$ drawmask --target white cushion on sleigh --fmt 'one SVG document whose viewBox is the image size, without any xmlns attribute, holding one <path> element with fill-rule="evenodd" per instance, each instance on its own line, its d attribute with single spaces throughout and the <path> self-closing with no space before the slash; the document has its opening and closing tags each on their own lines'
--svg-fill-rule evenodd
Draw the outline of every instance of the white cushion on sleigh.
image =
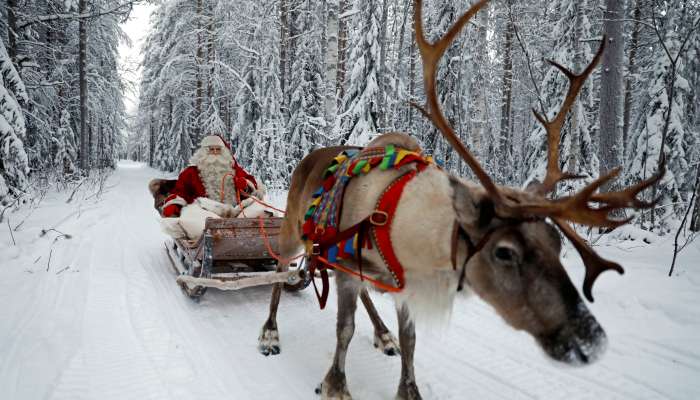
<svg viewBox="0 0 700 400">
<path fill-rule="evenodd" d="M 206 198 L 198 198 L 192 203 L 183 207 L 181 210 L 179 218 L 162 218 L 160 222 L 162 230 L 171 237 L 180 239 L 181 238 L 196 240 L 202 235 L 205 227 L 206 218 L 250 218 L 278 216 L 278 213 L 269 211 L 266 207 L 256 202 L 252 199 L 246 199 L 241 202 L 242 210 L 240 206 L 233 206 L 225 204 Z"/>
</svg>

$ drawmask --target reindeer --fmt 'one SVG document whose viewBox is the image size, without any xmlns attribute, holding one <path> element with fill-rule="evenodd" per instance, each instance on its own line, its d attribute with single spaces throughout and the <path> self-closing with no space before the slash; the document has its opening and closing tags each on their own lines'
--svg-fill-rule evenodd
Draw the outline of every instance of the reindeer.
<svg viewBox="0 0 700 400">
<path fill-rule="evenodd" d="M 415 323 L 425 315 L 444 315 L 450 311 L 455 294 L 461 288 L 482 298 L 514 329 L 527 331 L 547 355 L 555 360 L 574 365 L 588 364 L 599 358 L 606 346 L 606 333 L 586 306 L 560 262 L 561 242 L 559 232 L 569 239 L 580 254 L 586 267 L 582 293 L 592 302 L 592 286 L 599 275 L 606 270 L 623 271 L 622 267 L 597 255 L 569 224 L 574 223 L 590 227 L 613 228 L 629 223 L 630 219 L 614 219 L 611 214 L 619 210 L 648 208 L 653 205 L 636 199 L 639 193 L 659 181 L 665 171 L 663 161 L 657 174 L 628 188 L 606 193 L 595 193 L 600 186 L 614 179 L 621 171 L 616 169 L 592 182 L 574 194 L 557 198 L 549 197 L 561 181 L 581 177 L 560 170 L 558 152 L 562 127 L 579 91 L 601 58 L 605 38 L 594 58 L 580 75 L 549 61 L 569 79 L 569 89 L 561 108 L 552 121 L 535 112 L 535 116 L 547 132 L 548 152 L 547 171 L 543 182 L 523 190 L 496 185 L 457 136 L 441 111 L 436 91 L 436 72 L 439 60 L 463 27 L 489 0 L 482 0 L 473 5 L 434 45 L 425 40 L 422 22 L 422 0 L 416 0 L 414 18 L 416 41 L 421 52 L 427 107 L 419 107 L 475 173 L 478 183 L 454 176 L 434 165 L 424 168 L 406 185 L 397 206 L 390 229 L 394 250 L 405 272 L 405 286 L 394 295 L 398 316 L 398 330 L 402 369 L 396 398 L 416 400 L 421 398 L 414 374 Z M 350 399 L 345 376 L 345 356 L 354 331 L 354 317 L 358 295 L 366 296 L 366 283 L 343 273 L 336 273 L 337 299 L 337 345 L 333 362 L 318 391 L 323 399 Z M 289 257 L 302 245 L 300 229 L 312 193 L 322 182 L 321 173 L 341 148 L 335 147 L 313 151 L 294 170 L 289 194 L 287 214 L 282 228 L 281 247 L 284 256 Z M 341 228 L 351 226 L 374 212 L 377 200 L 388 185 L 400 176 L 416 168 L 412 164 L 398 170 L 372 171 L 351 181 L 344 195 Z M 380 280 L 389 280 L 390 276 L 376 249 L 362 252 L 363 273 Z M 278 285 L 273 291 L 269 317 L 262 330 L 260 345 L 264 352 L 271 337 L 278 338 L 275 317 L 280 291 Z M 395 133 L 379 137 L 367 146 L 382 146 L 390 143 L 400 146 L 418 146 L 410 136 Z M 342 261 L 343 266 L 357 269 L 358 262 Z"/>
</svg>

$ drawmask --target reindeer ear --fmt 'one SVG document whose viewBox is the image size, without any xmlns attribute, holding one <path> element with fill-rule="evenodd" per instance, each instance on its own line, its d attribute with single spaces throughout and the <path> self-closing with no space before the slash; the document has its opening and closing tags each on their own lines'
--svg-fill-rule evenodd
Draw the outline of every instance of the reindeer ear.
<svg viewBox="0 0 700 400">
<path fill-rule="evenodd" d="M 484 228 L 488 226 L 495 216 L 495 208 L 491 199 L 487 197 L 483 191 L 474 186 L 467 184 L 455 177 L 449 177 L 450 183 L 453 189 L 453 206 L 457 215 L 457 219 L 463 227 Z"/>
</svg>

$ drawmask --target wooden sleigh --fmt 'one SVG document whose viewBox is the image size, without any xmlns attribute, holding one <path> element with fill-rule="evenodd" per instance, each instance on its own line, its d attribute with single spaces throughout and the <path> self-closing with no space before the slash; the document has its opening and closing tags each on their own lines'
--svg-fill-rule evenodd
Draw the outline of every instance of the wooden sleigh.
<svg viewBox="0 0 700 400">
<path fill-rule="evenodd" d="M 248 287 L 278 283 L 284 283 L 285 290 L 294 291 L 304 289 L 311 281 L 304 262 L 292 263 L 287 272 L 276 272 L 277 261 L 274 255 L 279 253 L 278 239 L 283 218 L 272 217 L 270 218 L 207 218 L 203 233 L 198 240 L 172 239 L 165 242 L 166 253 L 177 276 L 176 281 L 190 298 L 197 300 L 211 287 L 221 290 L 238 290 Z M 175 180 L 155 179 L 149 183 L 149 189 L 154 198 L 154 208 L 160 213 L 166 197 L 175 184 Z"/>
<path fill-rule="evenodd" d="M 282 218 L 271 218 L 227 218 L 221 219 L 207 218 L 203 234 L 198 240 L 174 239 L 166 241 L 166 251 L 177 276 L 176 280 L 184 292 L 192 299 L 199 299 L 209 287 L 221 290 L 237 290 L 254 286 L 284 283 L 285 289 L 292 291 L 300 290 L 309 285 L 310 279 L 302 261 L 302 265 L 292 264 L 288 272 L 276 272 L 276 261 L 273 255 L 278 253 L 278 239 Z"/>
</svg>

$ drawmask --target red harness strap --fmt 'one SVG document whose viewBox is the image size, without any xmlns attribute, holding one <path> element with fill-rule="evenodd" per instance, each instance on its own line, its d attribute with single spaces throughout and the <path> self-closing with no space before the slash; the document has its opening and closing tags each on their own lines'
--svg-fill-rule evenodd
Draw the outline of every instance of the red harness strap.
<svg viewBox="0 0 700 400">
<path fill-rule="evenodd" d="M 327 301 L 329 280 L 327 269 L 333 269 L 340 270 L 360 277 L 361 280 L 366 280 L 381 289 L 392 291 L 399 291 L 403 289 L 405 283 L 404 276 L 404 270 L 395 253 L 391 239 L 391 227 L 396 209 L 406 184 L 423 169 L 419 167 L 418 170 L 412 170 L 394 180 L 383 192 L 378 201 L 374 212 L 357 224 L 339 233 L 334 237 L 321 243 L 314 243 L 310 257 L 309 273 L 313 276 L 316 270 L 319 270 L 322 282 L 321 293 L 317 287 L 315 281 L 312 281 L 319 301 L 320 308 L 324 309 Z M 362 260 L 361 249 L 363 245 L 365 234 L 368 229 L 371 233 L 379 253 L 386 265 L 393 278 L 395 286 L 390 286 L 378 281 L 364 277 L 362 273 Z M 326 260 L 328 246 L 355 235 L 357 232 L 358 238 L 356 257 L 360 273 L 358 274 L 330 263 Z"/>
<path fill-rule="evenodd" d="M 370 218 L 372 225 L 371 233 L 377 245 L 377 249 L 388 268 L 395 282 L 397 288 L 403 289 L 405 283 L 404 276 L 404 270 L 396 255 L 392 244 L 390 232 L 396 209 L 402 193 L 407 183 L 417 175 L 417 170 L 412 170 L 393 181 L 381 196 L 377 204 L 376 209 Z M 377 216 L 385 217 L 383 221 L 377 220 Z"/>
</svg>

